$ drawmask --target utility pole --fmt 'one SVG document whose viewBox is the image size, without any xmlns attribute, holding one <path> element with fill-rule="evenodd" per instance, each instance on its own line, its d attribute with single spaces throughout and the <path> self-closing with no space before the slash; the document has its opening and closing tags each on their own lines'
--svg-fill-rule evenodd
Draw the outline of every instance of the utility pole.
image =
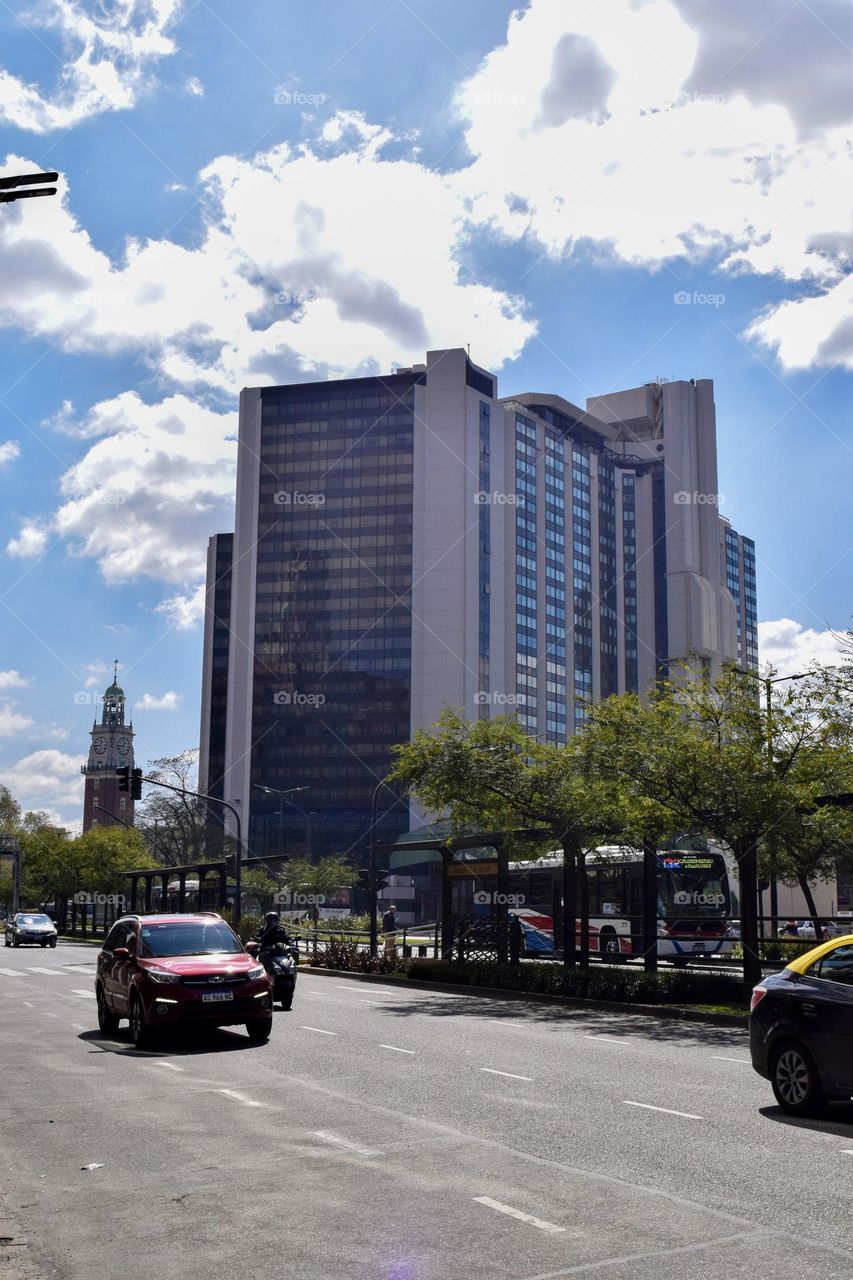
<svg viewBox="0 0 853 1280">
<path fill-rule="evenodd" d="M 764 686 L 765 697 L 766 741 L 768 765 L 771 774 L 774 766 L 774 737 L 772 703 L 772 688 L 773 684 L 806 679 L 810 673 L 799 673 L 787 676 L 762 676 L 751 670 L 733 667 L 737 673 L 756 680 Z M 770 900 L 771 934 L 773 938 L 778 938 L 778 887 L 775 849 L 771 843 L 770 858 Z"/>
</svg>

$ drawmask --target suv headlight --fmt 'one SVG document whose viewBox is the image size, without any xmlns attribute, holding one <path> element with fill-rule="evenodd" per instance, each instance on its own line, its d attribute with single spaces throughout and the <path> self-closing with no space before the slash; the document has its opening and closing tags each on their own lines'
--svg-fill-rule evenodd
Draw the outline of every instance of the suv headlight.
<svg viewBox="0 0 853 1280">
<path fill-rule="evenodd" d="M 155 983 L 162 984 L 178 984 L 181 980 L 180 976 L 165 970 L 161 970 L 153 968 L 146 968 L 145 972 Z"/>
<path fill-rule="evenodd" d="M 255 980 L 264 976 L 266 971 L 262 965 L 258 965 L 248 970 L 246 976 L 248 980 Z"/>
</svg>

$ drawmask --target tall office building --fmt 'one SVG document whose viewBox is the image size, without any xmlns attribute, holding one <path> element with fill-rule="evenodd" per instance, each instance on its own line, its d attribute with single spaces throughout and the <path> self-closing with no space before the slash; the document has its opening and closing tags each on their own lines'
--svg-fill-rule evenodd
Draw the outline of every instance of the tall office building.
<svg viewBox="0 0 853 1280">
<path fill-rule="evenodd" d="M 366 838 L 372 790 L 388 770 L 391 748 L 451 705 L 479 718 L 510 712 L 534 735 L 561 743 L 581 725 L 593 701 L 624 690 L 644 691 L 673 661 L 690 656 L 714 672 L 724 662 L 757 663 L 754 546 L 718 514 L 715 411 L 711 381 L 655 383 L 590 399 L 583 409 L 554 394 L 528 393 L 500 399 L 495 376 L 473 364 L 462 349 L 429 352 L 425 364 L 384 376 L 245 390 L 240 400 L 236 532 L 212 538 L 208 564 L 201 744 L 202 783 L 239 807 L 254 851 L 274 850 L 282 824 L 290 847 L 342 852 Z M 406 825 L 406 809 L 388 811 L 380 835 L 390 838 Z"/>
</svg>

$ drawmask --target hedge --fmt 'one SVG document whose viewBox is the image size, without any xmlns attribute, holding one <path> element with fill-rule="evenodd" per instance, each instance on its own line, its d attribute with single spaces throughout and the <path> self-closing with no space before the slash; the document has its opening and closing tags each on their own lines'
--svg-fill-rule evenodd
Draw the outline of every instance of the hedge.
<svg viewBox="0 0 853 1280">
<path fill-rule="evenodd" d="M 430 959 L 416 959 L 410 963 L 407 976 L 412 979 L 524 991 L 540 994 L 639 1004 L 748 1006 L 748 996 L 741 980 L 734 975 L 693 972 L 682 969 L 647 973 L 638 969 L 592 967 L 587 970 L 565 970 L 561 964 L 536 962 L 513 965 L 490 961 L 461 963 Z"/>
</svg>

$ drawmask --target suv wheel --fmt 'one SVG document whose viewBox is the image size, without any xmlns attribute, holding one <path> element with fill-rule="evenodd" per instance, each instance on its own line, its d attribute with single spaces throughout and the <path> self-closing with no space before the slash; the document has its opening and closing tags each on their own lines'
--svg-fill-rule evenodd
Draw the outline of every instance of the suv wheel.
<svg viewBox="0 0 853 1280">
<path fill-rule="evenodd" d="M 262 1042 L 268 1040 L 272 1032 L 273 1026 L 273 1019 L 270 1017 L 253 1019 L 246 1022 L 246 1030 L 251 1041 L 258 1042 Z"/>
<path fill-rule="evenodd" d="M 129 1015 L 129 1026 L 131 1039 L 136 1048 L 141 1049 L 147 1047 L 151 1037 L 151 1033 L 146 1019 L 142 1002 L 139 996 L 135 994 L 132 998 Z"/>
<path fill-rule="evenodd" d="M 796 1043 L 790 1042 L 781 1047 L 774 1055 L 771 1067 L 771 1083 L 777 1101 L 784 1111 L 795 1116 L 810 1116 L 820 1111 L 824 1099 L 819 1076 L 815 1064 L 806 1050 Z"/>
<path fill-rule="evenodd" d="M 114 1035 L 118 1029 L 119 1023 L 119 1017 L 109 1009 L 103 988 L 99 986 L 96 993 L 97 999 L 97 1009 L 99 1029 L 104 1035 Z"/>
</svg>

